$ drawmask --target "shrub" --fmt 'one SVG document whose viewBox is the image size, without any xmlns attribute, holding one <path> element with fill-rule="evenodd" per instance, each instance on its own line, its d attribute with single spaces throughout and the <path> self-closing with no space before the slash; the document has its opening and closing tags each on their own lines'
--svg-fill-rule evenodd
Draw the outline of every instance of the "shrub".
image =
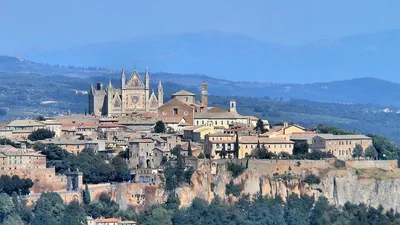
<svg viewBox="0 0 400 225">
<path fill-rule="evenodd" d="M 246 168 L 240 165 L 237 165 L 231 162 L 227 164 L 227 170 L 231 172 L 233 177 L 235 178 L 242 174 L 244 171 L 245 169 Z"/>
<path fill-rule="evenodd" d="M 319 177 L 313 174 L 311 174 L 307 176 L 306 177 L 304 181 L 306 183 L 310 185 L 315 184 L 319 184 L 321 181 Z"/>
<path fill-rule="evenodd" d="M 345 168 L 346 168 L 345 162 L 341 160 L 337 159 L 334 161 L 334 167 L 338 169 Z"/>
<path fill-rule="evenodd" d="M 34 131 L 28 136 L 28 139 L 32 141 L 43 140 L 49 138 L 53 138 L 55 135 L 55 133 L 56 132 L 45 129 L 38 129 Z"/>
<path fill-rule="evenodd" d="M 231 194 L 236 197 L 239 197 L 242 190 L 242 185 L 240 184 L 234 184 L 232 180 L 231 180 L 229 184 L 226 185 L 226 195 L 230 195 Z"/>
</svg>

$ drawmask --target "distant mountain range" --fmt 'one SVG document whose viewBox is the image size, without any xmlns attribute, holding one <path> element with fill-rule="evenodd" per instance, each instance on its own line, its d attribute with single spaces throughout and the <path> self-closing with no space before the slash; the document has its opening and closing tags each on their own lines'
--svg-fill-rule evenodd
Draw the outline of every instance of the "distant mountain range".
<svg viewBox="0 0 400 225">
<path fill-rule="evenodd" d="M 400 29 L 380 33 L 356 35 L 334 40 L 319 41 L 298 47 L 290 47 L 267 43 L 241 35 L 217 32 L 208 32 L 173 35 L 161 35 L 110 42 L 54 51 L 28 54 L 22 57 L 36 61 L 62 65 L 89 66 L 104 67 L 114 69 L 132 69 L 136 68 L 142 70 L 147 66 L 154 72 L 167 72 L 181 74 L 189 74 L 198 73 L 221 79 L 240 81 L 247 81 L 289 83 L 305 83 L 324 82 L 366 77 L 378 77 L 382 79 L 400 82 L 400 65 L 397 61 L 400 57 Z"/>
<path fill-rule="evenodd" d="M 400 107 L 400 84 L 387 81 L 375 78 L 359 78 L 347 80 L 330 82 L 324 82 L 308 84 L 284 84 L 260 82 L 251 82 L 233 81 L 215 78 L 203 75 L 191 74 L 179 74 L 159 72 L 151 74 L 151 82 L 154 86 L 161 79 L 165 84 L 170 83 L 177 84 L 199 95 L 200 91 L 200 85 L 204 80 L 208 83 L 210 95 L 231 96 L 271 97 L 289 99 L 289 98 L 328 102 L 371 104 L 386 106 L 392 105 Z M 53 66 L 46 64 L 42 64 L 14 57 L 0 56 L 0 72 L 25 73 L 33 73 L 45 75 L 58 75 L 82 78 L 87 78 L 94 83 L 98 81 L 106 82 L 110 78 L 117 87 L 119 84 L 120 71 L 100 68 L 87 68 L 69 67 Z"/>
</svg>

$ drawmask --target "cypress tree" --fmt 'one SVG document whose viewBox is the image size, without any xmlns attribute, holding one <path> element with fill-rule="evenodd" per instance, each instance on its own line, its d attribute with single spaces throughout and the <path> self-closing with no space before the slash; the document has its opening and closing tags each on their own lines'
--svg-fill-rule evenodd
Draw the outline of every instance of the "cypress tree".
<svg viewBox="0 0 400 225">
<path fill-rule="evenodd" d="M 234 144 L 234 152 L 235 150 L 234 154 L 235 158 L 238 158 L 239 156 L 239 139 L 238 134 L 239 133 L 235 132 L 236 136 L 236 140 Z"/>
<path fill-rule="evenodd" d="M 85 186 L 85 190 L 83 192 L 83 201 L 86 205 L 90 204 L 91 200 L 90 192 L 88 188 L 88 187 L 87 183 Z"/>
<path fill-rule="evenodd" d="M 190 157 L 194 156 L 193 155 L 191 147 L 190 141 L 189 141 L 187 150 L 188 152 L 188 156 Z"/>
</svg>

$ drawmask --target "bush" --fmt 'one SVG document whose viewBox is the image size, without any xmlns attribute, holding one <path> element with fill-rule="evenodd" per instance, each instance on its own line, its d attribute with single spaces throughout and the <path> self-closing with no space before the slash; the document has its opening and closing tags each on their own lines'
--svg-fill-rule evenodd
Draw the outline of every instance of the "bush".
<svg viewBox="0 0 400 225">
<path fill-rule="evenodd" d="M 311 174 L 307 176 L 306 177 L 304 181 L 306 183 L 310 185 L 315 184 L 319 184 L 321 181 L 319 177 L 313 174 Z"/>
<path fill-rule="evenodd" d="M 341 160 L 337 159 L 334 161 L 334 167 L 338 169 L 345 168 L 346 168 L 345 162 Z"/>
<path fill-rule="evenodd" d="M 245 169 L 246 168 L 240 165 L 237 165 L 231 162 L 227 164 L 227 170 L 231 172 L 233 177 L 235 178 L 242 174 L 244 171 Z"/>
<path fill-rule="evenodd" d="M 49 138 L 53 138 L 55 135 L 55 133 L 56 132 L 45 129 L 38 129 L 34 131 L 28 136 L 28 139 L 32 141 L 43 140 Z"/>
<path fill-rule="evenodd" d="M 242 185 L 240 184 L 234 184 L 232 180 L 231 180 L 229 184 L 226 185 L 226 192 L 225 192 L 227 196 L 231 194 L 236 197 L 239 197 L 242 190 Z"/>
<path fill-rule="evenodd" d="M 197 158 L 200 159 L 205 159 L 206 158 L 204 154 L 204 153 L 201 152 L 198 156 Z"/>
</svg>

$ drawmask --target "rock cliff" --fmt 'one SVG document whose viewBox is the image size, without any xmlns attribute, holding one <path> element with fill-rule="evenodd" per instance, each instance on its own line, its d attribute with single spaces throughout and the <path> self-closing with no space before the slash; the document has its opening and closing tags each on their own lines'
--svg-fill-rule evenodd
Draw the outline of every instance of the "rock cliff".
<svg viewBox="0 0 400 225">
<path fill-rule="evenodd" d="M 225 164 L 218 165 L 204 164 L 198 167 L 192 178 L 192 185 L 186 185 L 178 189 L 177 193 L 181 200 L 182 206 L 188 206 L 195 197 L 200 197 L 210 201 L 217 195 L 228 201 L 235 201 L 235 196 L 225 196 L 226 186 L 232 179 L 235 184 L 242 184 L 242 193 L 253 195 L 258 194 L 274 196 L 280 195 L 284 199 L 292 193 L 309 195 L 316 198 L 324 194 L 332 204 L 343 205 L 348 201 L 352 203 L 364 203 L 376 207 L 380 205 L 387 209 L 392 208 L 400 212 L 400 172 L 398 168 L 385 167 L 386 171 L 378 167 L 362 168 L 362 169 L 351 167 L 344 169 L 337 169 L 330 167 L 308 169 L 304 168 L 297 169 L 295 174 L 291 171 L 280 171 L 282 175 L 271 175 L 272 172 L 267 170 L 263 171 L 255 167 L 247 169 L 238 178 L 233 178 L 230 172 L 226 168 Z M 319 175 L 321 179 L 321 183 L 317 185 L 309 185 L 303 182 L 304 175 L 311 173 Z M 281 176 L 288 173 L 292 174 L 292 176 Z"/>
</svg>

